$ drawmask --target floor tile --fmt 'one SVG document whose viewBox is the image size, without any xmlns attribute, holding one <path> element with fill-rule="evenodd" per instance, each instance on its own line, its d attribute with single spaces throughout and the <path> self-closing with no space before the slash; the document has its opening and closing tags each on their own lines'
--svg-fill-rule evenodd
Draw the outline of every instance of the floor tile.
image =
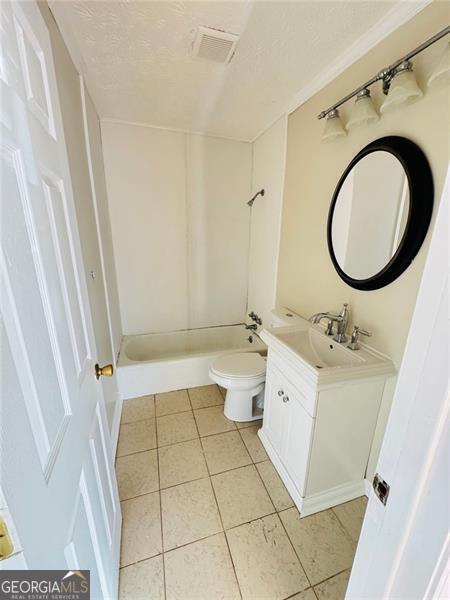
<svg viewBox="0 0 450 600">
<path fill-rule="evenodd" d="M 205 386 L 197 387 L 189 389 L 189 394 L 193 410 L 194 409 L 199 409 L 224 404 L 224 399 L 217 385 L 209 385 Z"/>
<path fill-rule="evenodd" d="M 156 448 L 156 438 L 155 419 L 145 419 L 147 420 L 138 421 L 121 425 L 118 443 L 117 456 L 122 456 L 137 452 L 148 450 Z"/>
<path fill-rule="evenodd" d="M 223 405 L 195 410 L 194 409 L 194 414 L 197 424 L 200 436 L 212 435 L 213 434 L 220 433 L 236 429 L 234 422 L 227 419 L 223 412 Z"/>
<path fill-rule="evenodd" d="M 193 439 L 198 438 L 198 433 L 192 412 L 184 412 L 176 414 L 163 416 L 156 418 L 157 427 L 158 445 L 161 446 L 177 443 Z"/>
<path fill-rule="evenodd" d="M 146 419 L 150 419 L 155 417 L 154 396 L 152 395 L 145 396 L 124 400 L 122 406 L 121 423 L 129 423 Z"/>
<path fill-rule="evenodd" d="M 239 430 L 242 438 L 254 462 L 259 462 L 264 461 L 269 459 L 269 458 L 257 434 L 257 433 L 260 428 L 257 424 L 257 426 L 248 427 Z"/>
<path fill-rule="evenodd" d="M 280 521 L 278 515 L 271 515 L 225 532 L 229 545 L 238 580 L 244 600 L 253 599 L 281 600 L 307 588 L 309 583 Z"/>
<path fill-rule="evenodd" d="M 350 535 L 352 539 L 356 542 L 358 541 L 367 505 L 367 498 L 364 496 L 334 507 L 333 506 L 333 511 L 336 515 L 341 523 Z"/>
<path fill-rule="evenodd" d="M 342 571 L 351 567 L 356 546 L 337 519 L 331 509 L 314 514 L 300 519 L 299 514 L 296 508 L 292 508 L 279 513 L 284 525 L 310 581 L 314 585 Z"/>
<path fill-rule="evenodd" d="M 121 500 L 132 498 L 144 494 L 155 491 L 159 489 L 158 476 L 157 450 L 151 450 L 117 458 L 116 465 L 116 474 L 118 482 L 119 494 Z"/>
<path fill-rule="evenodd" d="M 260 428 L 262 425 L 262 419 L 258 419 L 258 420 L 247 421 L 243 422 L 235 422 L 238 429 L 241 429 L 249 427 L 256 427 Z"/>
<path fill-rule="evenodd" d="M 160 505 L 159 491 L 132 499 L 121 502 L 122 512 L 122 527 L 121 566 L 125 566 L 138 561 L 150 558 L 162 552 L 161 525 Z"/>
<path fill-rule="evenodd" d="M 155 399 L 156 416 L 162 416 L 191 410 L 191 407 L 187 390 L 179 390 L 160 394 L 156 394 Z"/>
<path fill-rule="evenodd" d="M 270 460 L 256 464 L 256 467 L 259 473 L 277 511 L 280 511 L 295 506 L 285 486 Z"/>
<path fill-rule="evenodd" d="M 222 531 L 220 518 L 209 477 L 166 489 L 161 491 L 161 496 L 163 531 L 164 547 L 165 551 L 200 539 Z"/>
<path fill-rule="evenodd" d="M 304 591 L 289 597 L 289 600 L 317 600 L 315 593 L 314 594 L 313 588 L 308 588 L 308 589 Z"/>
<path fill-rule="evenodd" d="M 159 457 L 160 483 L 161 488 L 172 486 L 208 476 L 208 472 L 202 447 L 199 439 L 192 440 L 160 448 L 158 453 Z"/>
<path fill-rule="evenodd" d="M 348 570 L 337 575 L 314 587 L 315 592 L 319 600 L 344 600 L 350 575 L 350 571 Z"/>
<path fill-rule="evenodd" d="M 274 507 L 254 466 L 255 465 L 251 465 L 213 476 L 211 478 L 225 529 L 228 529 L 235 526 L 266 515 L 275 511 Z"/>
<path fill-rule="evenodd" d="M 247 465 L 252 463 L 251 458 L 246 449 L 237 430 L 210 436 L 202 438 L 202 443 L 210 474 L 215 474 L 232 469 Z"/>
<path fill-rule="evenodd" d="M 119 600 L 164 600 L 164 583 L 163 562 L 162 555 L 131 565 L 120 570 L 119 591 Z"/>
<path fill-rule="evenodd" d="M 226 541 L 223 532 L 208 538 L 171 551 L 165 554 L 166 588 L 167 600 L 185 600 L 189 599 L 202 600 L 213 600 L 222 599 L 226 600 L 241 599 Z"/>
</svg>

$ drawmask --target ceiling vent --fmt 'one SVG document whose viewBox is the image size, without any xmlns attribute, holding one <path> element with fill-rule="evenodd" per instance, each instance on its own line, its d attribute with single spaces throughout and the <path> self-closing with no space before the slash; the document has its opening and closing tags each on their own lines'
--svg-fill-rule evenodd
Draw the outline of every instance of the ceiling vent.
<svg viewBox="0 0 450 600">
<path fill-rule="evenodd" d="M 233 57 L 239 37 L 238 35 L 211 28 L 200 26 L 198 29 L 197 34 L 193 43 L 193 56 L 197 58 L 208 60 L 220 63 L 228 63 Z"/>
</svg>

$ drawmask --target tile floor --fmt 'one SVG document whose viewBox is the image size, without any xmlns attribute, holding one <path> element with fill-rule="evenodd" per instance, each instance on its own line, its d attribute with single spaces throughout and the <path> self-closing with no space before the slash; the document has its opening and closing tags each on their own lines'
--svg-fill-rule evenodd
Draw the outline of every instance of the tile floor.
<svg viewBox="0 0 450 600">
<path fill-rule="evenodd" d="M 223 391 L 215 385 L 201 387 L 127 400 L 124 404 L 116 464 L 123 517 L 120 581 L 120 600 L 213 600 L 254 599 L 340 600 L 344 597 L 366 504 L 362 498 L 302 519 L 256 435 L 261 422 L 233 423 L 223 416 Z"/>
</svg>

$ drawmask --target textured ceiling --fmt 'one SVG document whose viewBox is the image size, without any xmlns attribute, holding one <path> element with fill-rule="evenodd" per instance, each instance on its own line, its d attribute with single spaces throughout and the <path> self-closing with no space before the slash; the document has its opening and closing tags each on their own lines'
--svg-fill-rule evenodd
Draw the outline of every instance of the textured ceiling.
<svg viewBox="0 0 450 600">
<path fill-rule="evenodd" d="M 365 33 L 391 9 L 397 2 L 359 1 L 213 1 L 126 1 L 103 1 L 58 1 L 51 3 L 51 7 L 73 53 L 77 54 L 80 68 L 101 117 L 146 123 L 156 126 L 203 132 L 215 135 L 251 140 L 281 114 L 289 100 L 331 61 Z M 231 64 L 225 65 L 190 58 L 192 40 L 199 25 L 222 29 L 242 35 Z"/>
</svg>

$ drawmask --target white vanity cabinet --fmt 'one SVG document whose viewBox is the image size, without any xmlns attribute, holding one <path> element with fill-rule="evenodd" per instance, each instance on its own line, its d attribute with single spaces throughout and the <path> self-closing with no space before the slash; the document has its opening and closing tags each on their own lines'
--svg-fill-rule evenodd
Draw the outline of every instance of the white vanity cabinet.
<svg viewBox="0 0 450 600">
<path fill-rule="evenodd" d="M 302 516 L 308 515 L 363 495 L 366 491 L 365 474 L 386 378 L 394 372 L 392 363 L 388 360 L 381 369 L 382 360 L 361 376 L 361 370 L 354 369 L 355 373 L 337 369 L 330 370 L 319 366 L 315 373 L 301 360 L 297 360 L 295 354 L 274 342 L 269 335 L 262 335 L 269 347 L 267 365 L 263 425 L 259 432 L 262 443 L 300 511 Z"/>
</svg>

